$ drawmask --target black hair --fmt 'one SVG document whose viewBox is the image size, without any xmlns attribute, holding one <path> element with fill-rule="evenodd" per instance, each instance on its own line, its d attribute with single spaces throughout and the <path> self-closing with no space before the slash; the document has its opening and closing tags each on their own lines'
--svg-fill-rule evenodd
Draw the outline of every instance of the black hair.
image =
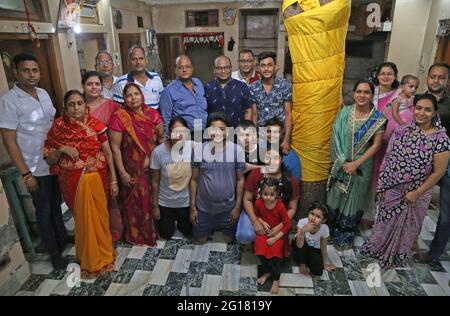
<svg viewBox="0 0 450 316">
<path fill-rule="evenodd" d="M 321 211 L 323 215 L 325 221 L 328 217 L 328 213 L 329 214 L 328 208 L 326 205 L 319 201 L 316 201 L 312 202 L 308 209 L 308 215 L 312 210 L 317 209 L 321 210 Z"/>
<path fill-rule="evenodd" d="M 169 123 L 169 128 L 168 126 L 169 132 L 175 124 L 178 123 L 182 124 L 183 126 L 187 128 L 188 126 L 187 122 L 184 118 L 180 116 L 175 116 L 177 117 L 172 118 Z"/>
<path fill-rule="evenodd" d="M 244 53 L 250 53 L 254 59 L 254 57 L 255 56 L 252 50 L 250 49 L 243 49 L 239 52 L 238 56 L 239 56 Z"/>
<path fill-rule="evenodd" d="M 265 187 L 276 187 L 274 188 L 278 191 L 279 182 L 280 181 L 272 178 L 265 178 L 260 182 L 259 189 L 261 193 Z"/>
<path fill-rule="evenodd" d="M 241 129 L 246 129 L 252 127 L 256 129 L 257 128 L 254 122 L 250 120 L 243 120 L 239 122 L 238 127 L 243 128 Z"/>
<path fill-rule="evenodd" d="M 265 52 L 260 53 L 258 57 L 258 61 L 259 63 L 263 60 L 267 58 L 272 58 L 275 64 L 276 64 L 276 60 L 277 56 L 276 53 L 268 51 L 263 51 Z"/>
<path fill-rule="evenodd" d="M 283 154 L 281 148 L 278 144 L 268 144 L 265 154 L 266 154 L 270 151 L 274 151 L 278 153 L 280 157 L 281 161 L 281 170 L 282 176 L 279 181 L 279 187 L 278 191 L 279 195 L 282 199 L 286 207 L 288 206 L 291 199 L 293 193 L 292 188 L 291 177 L 292 177 L 291 173 L 283 162 Z"/>
<path fill-rule="evenodd" d="M 414 97 L 414 101 L 413 102 L 414 106 L 421 100 L 427 100 L 431 101 L 433 105 L 434 111 L 437 111 L 438 109 L 438 102 L 435 96 L 431 94 L 427 93 L 423 94 L 419 94 Z"/>
<path fill-rule="evenodd" d="M 378 78 L 377 78 L 380 73 L 382 68 L 387 67 L 391 68 L 394 72 L 395 78 L 394 82 L 392 84 L 392 89 L 396 89 L 398 88 L 400 84 L 398 80 L 397 79 L 398 73 L 398 69 L 395 63 L 391 62 L 384 62 L 377 67 L 376 76 L 373 80 L 373 83 L 378 86 L 380 84 Z"/>
<path fill-rule="evenodd" d="M 447 69 L 447 73 L 450 74 L 450 67 L 447 63 L 441 62 L 440 63 L 436 63 L 430 66 L 428 73 L 428 75 L 429 75 L 433 68 L 438 67 L 445 68 Z"/>
<path fill-rule="evenodd" d="M 24 53 L 14 56 L 13 61 L 16 68 L 17 70 L 20 62 L 29 61 L 33 61 L 37 63 L 38 63 L 38 60 L 34 54 L 28 53 Z"/>
<path fill-rule="evenodd" d="M 353 90 L 353 92 L 356 92 L 357 88 L 360 84 L 368 84 L 373 95 L 375 92 L 375 87 L 373 83 L 371 81 L 363 79 L 364 80 L 360 80 L 355 83 Z"/>
<path fill-rule="evenodd" d="M 84 97 L 83 95 L 80 91 L 76 89 L 72 89 L 72 90 L 67 91 L 64 96 L 63 101 L 64 99 L 64 108 L 66 108 L 67 104 L 69 99 L 72 95 L 77 94 L 83 98 L 84 101 Z"/>
<path fill-rule="evenodd" d="M 103 79 L 99 72 L 95 71 L 89 71 L 83 74 L 81 82 L 83 86 L 84 85 L 90 77 L 98 77 L 100 81 L 100 82 L 103 86 Z"/>
<path fill-rule="evenodd" d="M 227 115 L 223 112 L 212 112 L 208 117 L 207 127 L 210 127 L 212 122 L 219 121 L 223 122 L 228 128 L 229 125 Z"/>
<path fill-rule="evenodd" d="M 277 117 L 274 117 L 268 120 L 267 120 L 264 126 L 264 127 L 273 126 L 279 126 L 282 131 L 284 127 L 284 126 L 283 122 Z"/>
</svg>

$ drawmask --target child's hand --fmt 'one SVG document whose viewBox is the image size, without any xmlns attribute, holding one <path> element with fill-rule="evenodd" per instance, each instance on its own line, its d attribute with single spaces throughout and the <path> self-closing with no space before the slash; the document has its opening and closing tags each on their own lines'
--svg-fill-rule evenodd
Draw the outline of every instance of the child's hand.
<svg viewBox="0 0 450 316">
<path fill-rule="evenodd" d="M 266 244 L 269 246 L 271 246 L 278 240 L 274 237 L 270 238 L 269 237 L 266 241 Z"/>
<path fill-rule="evenodd" d="M 309 223 L 305 225 L 302 229 L 303 232 L 310 232 L 314 230 L 314 225 L 311 223 Z"/>
<path fill-rule="evenodd" d="M 335 270 L 336 268 L 336 266 L 334 264 L 330 263 L 326 264 L 325 263 L 324 267 L 326 271 L 331 272 Z"/>
</svg>

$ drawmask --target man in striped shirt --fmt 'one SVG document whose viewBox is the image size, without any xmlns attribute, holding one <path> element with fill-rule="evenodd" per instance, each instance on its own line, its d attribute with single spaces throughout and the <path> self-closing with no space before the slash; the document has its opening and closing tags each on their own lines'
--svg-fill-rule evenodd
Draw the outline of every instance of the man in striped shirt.
<svg viewBox="0 0 450 316">
<path fill-rule="evenodd" d="M 120 77 L 114 85 L 112 89 L 113 93 L 113 100 L 118 103 L 123 104 L 124 100 L 123 95 L 123 89 L 128 82 L 136 83 L 140 88 L 144 96 L 146 105 L 157 110 L 159 106 L 160 95 L 163 89 L 163 83 L 158 73 L 152 72 L 147 72 L 146 67 L 148 62 L 146 56 L 146 51 L 142 46 L 136 45 L 130 48 L 129 53 L 129 57 L 132 69 L 131 72 Z"/>
</svg>

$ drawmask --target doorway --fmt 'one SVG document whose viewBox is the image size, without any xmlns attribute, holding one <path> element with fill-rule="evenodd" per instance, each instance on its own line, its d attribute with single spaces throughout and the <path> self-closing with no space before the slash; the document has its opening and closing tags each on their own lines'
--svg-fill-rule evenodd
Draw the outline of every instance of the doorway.
<svg viewBox="0 0 450 316">
<path fill-rule="evenodd" d="M 194 77 L 198 78 L 205 84 L 213 80 L 214 80 L 214 61 L 218 56 L 222 54 L 222 48 L 218 45 L 211 44 L 209 45 L 204 45 L 198 46 L 196 45 L 188 46 L 186 50 L 186 54 L 191 58 L 192 64 L 194 68 Z"/>
<path fill-rule="evenodd" d="M 141 45 L 141 34 L 137 33 L 135 34 L 119 34 L 120 49 L 121 53 L 122 67 L 122 73 L 124 74 L 128 73 L 131 69 L 131 66 L 129 62 L 128 54 L 129 48 L 133 46 L 134 45 Z"/>
<path fill-rule="evenodd" d="M 103 34 L 96 34 L 91 33 L 87 34 L 76 34 L 76 40 L 78 52 L 78 57 L 81 75 L 82 77 L 85 72 L 95 70 L 96 68 L 95 61 L 95 57 L 100 50 L 106 49 L 106 45 Z"/>
<path fill-rule="evenodd" d="M 56 62 L 48 62 L 51 61 L 56 61 L 56 56 L 53 47 L 53 41 L 51 37 L 47 36 L 43 36 L 40 40 L 40 46 L 38 49 L 29 38 L 28 35 L 14 34 L 0 34 L 0 55 L 1 55 L 9 88 L 12 88 L 15 81 L 13 73 L 13 67 L 14 67 L 12 59 L 15 55 L 22 53 L 31 53 L 35 55 L 38 60 L 41 76 L 39 86 L 43 89 L 47 91 L 57 111 L 57 116 L 62 112 L 62 108 L 63 93 L 61 87 L 58 68 Z"/>
<path fill-rule="evenodd" d="M 164 86 L 171 82 L 170 81 L 175 79 L 174 66 L 175 68 L 175 59 L 182 54 L 185 54 L 185 50 L 182 44 L 181 35 L 179 34 L 158 34 L 157 41 L 158 43 L 159 55 L 161 59 L 162 66 L 161 75 L 163 80 Z"/>
</svg>

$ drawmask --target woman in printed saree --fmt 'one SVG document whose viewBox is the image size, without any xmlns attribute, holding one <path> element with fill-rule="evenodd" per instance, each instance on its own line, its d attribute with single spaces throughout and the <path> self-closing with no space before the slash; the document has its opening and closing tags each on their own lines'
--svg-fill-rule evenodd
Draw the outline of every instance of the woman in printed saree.
<svg viewBox="0 0 450 316">
<path fill-rule="evenodd" d="M 163 142 L 163 122 L 158 112 L 144 104 L 144 97 L 138 86 L 133 83 L 128 83 L 124 89 L 124 107 L 115 112 L 110 121 L 109 130 L 111 142 L 115 163 L 121 179 L 121 208 L 124 212 L 125 232 L 125 238 L 130 244 L 152 246 L 156 245 L 157 236 L 152 217 L 152 208 L 150 186 L 150 156 L 158 142 Z"/>
<path fill-rule="evenodd" d="M 44 156 L 51 166 L 51 170 L 59 176 L 59 184 L 65 201 L 74 214 L 75 224 L 75 241 L 77 257 L 80 261 L 82 271 L 86 277 L 97 276 L 114 269 L 114 254 L 109 226 L 109 215 L 107 205 L 108 191 L 113 198 L 118 195 L 118 185 L 114 167 L 112 154 L 106 133 L 107 129 L 105 125 L 90 115 L 81 92 L 77 90 L 71 90 L 64 96 L 64 114 L 55 121 L 49 131 L 45 146 Z M 107 180 L 111 178 L 111 184 Z"/>
<path fill-rule="evenodd" d="M 337 215 L 334 230 L 332 234 L 333 242 L 336 248 L 347 248 L 352 247 L 356 227 L 363 215 L 367 200 L 367 194 L 371 178 L 373 157 L 380 147 L 384 131 L 386 120 L 383 114 L 375 109 L 371 102 L 374 94 L 374 85 L 367 81 L 358 81 L 354 88 L 354 104 L 343 108 L 338 115 L 333 127 L 332 140 L 332 154 L 333 164 L 327 185 L 328 193 L 327 202 L 330 207 Z"/>
<path fill-rule="evenodd" d="M 112 115 L 120 106 L 112 100 L 103 98 L 101 94 L 103 83 L 101 75 L 95 71 L 87 71 L 82 78 L 82 83 L 85 100 L 91 116 L 97 119 L 108 127 Z M 123 232 L 123 223 L 121 213 L 116 200 L 111 198 L 108 202 L 108 207 L 110 215 L 110 228 L 113 242 L 117 242 L 121 239 Z"/>
<path fill-rule="evenodd" d="M 438 107 L 436 98 L 432 94 L 416 95 L 414 102 L 414 119 L 412 123 L 396 130 L 391 138 L 387 152 L 383 162 L 378 183 L 379 209 L 374 229 L 370 238 L 362 247 L 361 254 L 376 258 L 383 269 L 405 266 L 408 262 L 408 257 L 414 242 L 419 234 L 431 200 L 433 188 L 445 173 L 450 155 L 450 142 L 445 130 L 441 125 L 436 113 Z"/>
</svg>

